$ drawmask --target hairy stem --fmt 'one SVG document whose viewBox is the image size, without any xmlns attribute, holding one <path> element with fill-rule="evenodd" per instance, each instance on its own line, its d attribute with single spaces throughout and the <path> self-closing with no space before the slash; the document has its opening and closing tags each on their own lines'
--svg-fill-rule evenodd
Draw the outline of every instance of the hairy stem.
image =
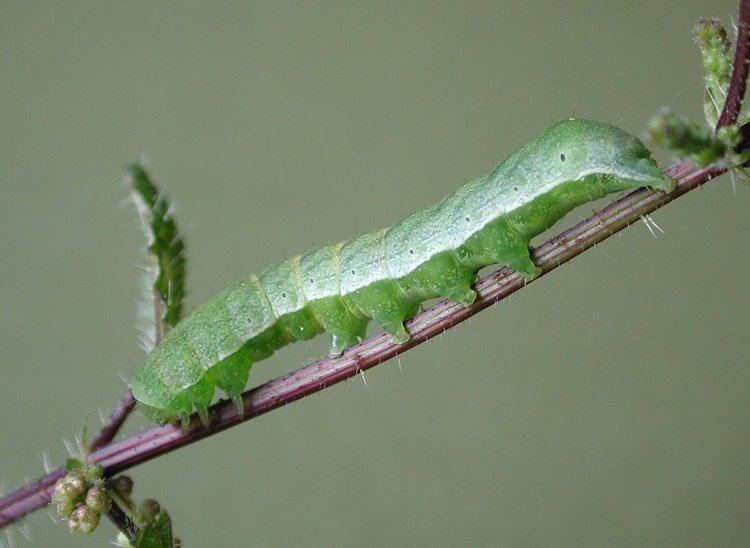
<svg viewBox="0 0 750 548">
<path fill-rule="evenodd" d="M 135 406 L 135 400 L 130 390 L 127 390 L 121 401 L 111 414 L 97 435 L 91 443 L 88 449 L 92 452 L 108 444 L 115 436 L 128 416 L 133 410 Z"/>
<path fill-rule="evenodd" d="M 138 535 L 138 528 L 134 522 L 123 508 L 123 503 L 117 496 L 113 496 L 111 507 L 107 515 L 109 519 L 121 532 L 125 534 L 130 541 L 135 541 Z"/>
<path fill-rule="evenodd" d="M 737 37 L 729 87 L 724 105 L 715 129 L 735 124 L 738 119 L 741 110 L 747 84 L 748 72 L 750 68 L 750 0 L 739 0 L 739 13 Z"/>
</svg>

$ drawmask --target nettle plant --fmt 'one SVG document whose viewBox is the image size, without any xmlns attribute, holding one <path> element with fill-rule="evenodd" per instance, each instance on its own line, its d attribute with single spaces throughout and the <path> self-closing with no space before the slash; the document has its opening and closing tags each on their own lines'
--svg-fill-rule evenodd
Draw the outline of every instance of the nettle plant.
<svg viewBox="0 0 750 548">
<path fill-rule="evenodd" d="M 133 501 L 133 481 L 117 473 L 135 464 L 220 431 L 357 374 L 428 339 L 503 298 L 639 219 L 651 224 L 650 213 L 722 173 L 730 172 L 744 180 L 748 139 L 747 116 L 740 114 L 748 68 L 749 9 L 742 1 L 734 60 L 726 31 L 718 20 L 700 20 L 693 31 L 705 71 L 705 126 L 666 110 L 654 118 L 647 129 L 650 141 L 671 151 L 681 161 L 665 172 L 659 169 L 642 141 L 609 123 L 572 119 L 557 122 L 488 173 L 465 184 L 444 199 L 389 226 L 348 241 L 321 246 L 241 279 L 182 318 L 186 268 L 183 243 L 167 199 L 140 165 L 129 165 L 124 176 L 146 236 L 150 268 L 147 282 L 148 356 L 132 377 L 128 393 L 96 437 L 89 442 L 85 435 L 63 470 L 58 470 L 0 500 L 0 524 L 7 525 L 49 501 L 74 534 L 92 532 L 103 514 L 119 528 L 119 546 L 178 546 L 167 514 L 155 500 Z M 251 366 L 289 343 L 314 337 L 325 331 L 331 335 L 330 357 L 245 393 Z M 633 191 L 536 249 L 529 248 L 531 239 L 549 229 L 574 208 L 608 194 Z M 135 405 L 151 420 L 164 425 L 117 443 L 111 441 Z M 364 341 L 368 321 L 375 320 L 385 332 Z M 479 269 L 495 263 L 504 267 L 478 281 Z M 447 299 L 418 315 L 421 302 L 437 297 Z M 211 406 L 217 387 L 228 399 Z"/>
</svg>

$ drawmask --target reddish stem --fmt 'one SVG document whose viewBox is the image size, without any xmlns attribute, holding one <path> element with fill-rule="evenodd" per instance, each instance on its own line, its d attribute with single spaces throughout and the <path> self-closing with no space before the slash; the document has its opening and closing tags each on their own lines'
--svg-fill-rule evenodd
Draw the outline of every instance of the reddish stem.
<svg viewBox="0 0 750 548">
<path fill-rule="evenodd" d="M 724 105 L 716 126 L 717 130 L 724 126 L 734 125 L 737 121 L 741 110 L 746 89 L 748 74 L 750 67 L 750 0 L 740 0 L 737 39 L 729 87 Z"/>
<path fill-rule="evenodd" d="M 106 516 L 111 520 L 122 533 L 124 533 L 131 542 L 135 541 L 138 535 L 138 528 L 135 524 L 122 508 L 114 501 L 112 501 L 111 507 Z"/>
<path fill-rule="evenodd" d="M 128 416 L 133 410 L 135 406 L 135 401 L 130 390 L 127 390 L 121 401 L 108 418 L 104 425 L 89 446 L 89 450 L 92 452 L 108 444 L 115 436 Z"/>
</svg>

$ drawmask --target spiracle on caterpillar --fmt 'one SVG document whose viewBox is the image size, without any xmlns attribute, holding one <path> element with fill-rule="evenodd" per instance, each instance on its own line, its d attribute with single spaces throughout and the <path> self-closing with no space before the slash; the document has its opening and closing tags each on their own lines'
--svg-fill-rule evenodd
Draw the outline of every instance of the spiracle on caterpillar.
<svg viewBox="0 0 750 548">
<path fill-rule="evenodd" d="M 507 265 L 529 279 L 540 273 L 530 256 L 530 240 L 548 229 L 579 205 L 613 193 L 643 187 L 672 191 L 675 183 L 661 171 L 640 139 L 612 125 L 595 121 L 570 119 L 555 123 L 484 176 L 466 183 L 441 201 L 411 214 L 391 226 L 367 233 L 349 241 L 325 245 L 273 265 L 230 286 L 203 304 L 171 330 L 133 375 L 130 387 L 145 416 L 159 423 L 186 418 L 195 410 L 207 421 L 206 410 L 218 388 L 239 405 L 251 366 L 291 342 L 309 339 L 325 331 L 330 334 L 332 356 L 363 339 L 369 321 L 374 320 L 400 343 L 410 340 L 403 322 L 414 315 L 423 301 L 440 296 L 469 307 L 477 296 L 472 287 L 479 269 L 492 264 Z"/>
</svg>

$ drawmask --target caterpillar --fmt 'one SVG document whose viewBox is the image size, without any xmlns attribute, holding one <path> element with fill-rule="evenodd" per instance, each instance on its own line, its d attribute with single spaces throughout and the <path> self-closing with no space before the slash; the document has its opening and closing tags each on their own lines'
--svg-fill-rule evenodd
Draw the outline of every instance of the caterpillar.
<svg viewBox="0 0 750 548">
<path fill-rule="evenodd" d="M 207 423 L 206 411 L 217 387 L 238 404 L 252 364 L 266 358 L 288 343 L 311 338 L 325 331 L 331 335 L 331 356 L 362 340 L 369 321 L 373 320 L 402 344 L 410 338 L 403 321 L 415 315 L 421 302 L 436 297 L 447 298 L 469 307 L 477 296 L 472 287 L 478 270 L 492 264 L 505 264 L 529 279 L 541 273 L 530 257 L 530 239 L 547 230 L 577 206 L 609 194 L 645 186 L 669 192 L 676 184 L 659 169 L 641 140 L 615 126 L 595 121 L 568 119 L 554 124 L 485 175 L 466 183 L 441 201 L 409 215 L 392 226 L 369 232 L 353 240 L 317 247 L 236 282 L 200 306 L 171 330 L 133 375 L 130 388 L 143 413 L 154 422 L 184 421 L 195 409 Z"/>
</svg>

